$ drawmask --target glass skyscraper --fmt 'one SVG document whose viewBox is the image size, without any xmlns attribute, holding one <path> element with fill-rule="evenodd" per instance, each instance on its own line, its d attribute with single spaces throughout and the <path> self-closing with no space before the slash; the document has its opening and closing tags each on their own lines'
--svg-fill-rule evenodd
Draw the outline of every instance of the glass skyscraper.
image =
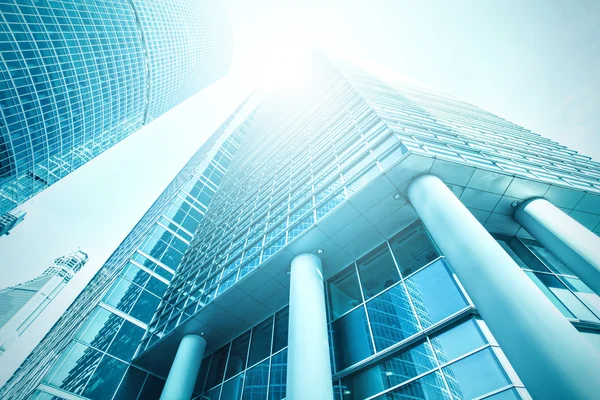
<svg viewBox="0 0 600 400">
<path fill-rule="evenodd" d="M 226 74 L 231 56 L 231 33 L 221 0 L 142 0 L 59 1 L 47 0 L 0 0 L 0 214 L 11 210 L 219 78 Z"/>
<path fill-rule="evenodd" d="M 96 303 L 82 297 L 76 301 L 93 313 L 70 336 L 58 327 L 54 337 L 62 336 L 60 350 L 48 356 L 50 339 L 44 341 L 0 394 L 10 398 L 70 399 L 69 393 L 91 399 L 201 399 L 205 400 L 348 399 L 508 399 L 593 398 L 600 390 L 596 374 L 600 367 L 600 225 L 600 164 L 560 145 L 453 97 L 376 77 L 343 62 L 314 53 L 295 78 L 256 103 L 245 102 L 225 125 L 241 133 L 195 230 L 172 261 L 159 304 L 146 307 L 145 319 L 138 318 L 126 293 L 135 283 L 135 275 L 128 272 L 132 265 L 148 274 L 164 263 L 137 244 L 111 266 L 110 284 L 85 289 Z M 75 309 L 69 314 L 72 322 L 85 314 Z M 135 325 L 135 333 L 121 332 L 128 323 Z"/>
</svg>

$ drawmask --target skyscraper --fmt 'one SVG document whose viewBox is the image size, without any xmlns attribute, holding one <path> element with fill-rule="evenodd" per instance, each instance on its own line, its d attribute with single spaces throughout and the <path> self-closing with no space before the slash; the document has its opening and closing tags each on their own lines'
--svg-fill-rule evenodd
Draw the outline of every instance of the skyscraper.
<svg viewBox="0 0 600 400">
<path fill-rule="evenodd" d="M 5 235 L 9 235 L 11 230 L 18 224 L 24 220 L 26 213 L 22 211 L 10 211 L 12 212 L 7 212 L 0 216 L 0 237 Z"/>
<path fill-rule="evenodd" d="M 79 251 L 55 259 L 52 265 L 45 270 L 40 276 L 18 285 L 0 290 L 0 357 L 33 322 L 44 310 L 75 274 L 84 266 L 88 259 L 87 253 Z"/>
<path fill-rule="evenodd" d="M 112 286 L 89 286 L 68 316 L 73 322 L 105 296 L 81 328 L 52 354 L 49 349 L 67 330 L 59 325 L 0 393 L 9 398 L 69 398 L 66 392 L 93 399 L 153 399 L 210 399 L 471 399 L 590 398 L 600 391 L 595 374 L 600 366 L 600 289 L 594 286 L 599 264 L 598 221 L 600 198 L 600 165 L 566 148 L 453 97 L 371 76 L 352 66 L 315 53 L 306 63 L 295 80 L 268 95 L 259 105 L 245 103 L 226 125 L 243 131 L 192 237 L 186 242 L 184 256 L 173 259 L 174 272 L 153 317 L 140 322 L 126 307 L 121 313 L 109 300 L 128 277 L 128 262 L 140 269 L 149 258 L 141 247 L 110 265 Z M 127 321 L 147 330 L 123 331 Z M 129 304 L 127 292 L 115 300 Z"/>
<path fill-rule="evenodd" d="M 231 34 L 221 0 L 76 1 L 26 0 L 0 0 L 0 214 L 14 208 L 224 75 L 227 71 L 231 55 Z"/>
<path fill-rule="evenodd" d="M 237 150 L 253 117 L 253 110 L 261 94 L 254 94 L 237 109 L 194 155 L 132 230 L 57 323 L 35 349 L 0 392 L 0 398 L 27 398 L 35 390 L 34 398 L 46 398 L 51 394 L 57 397 L 79 395 L 94 399 L 109 399 L 118 391 L 120 398 L 128 399 L 130 391 L 128 384 L 131 375 L 146 382 L 143 388 L 145 399 L 160 391 L 165 380 L 128 365 L 144 332 L 194 233 Z M 127 378 L 120 384 L 124 374 Z"/>
</svg>

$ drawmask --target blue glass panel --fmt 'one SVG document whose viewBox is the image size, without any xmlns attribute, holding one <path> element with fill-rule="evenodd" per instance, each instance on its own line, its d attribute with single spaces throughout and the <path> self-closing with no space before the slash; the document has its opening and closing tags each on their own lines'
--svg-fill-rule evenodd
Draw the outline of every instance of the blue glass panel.
<svg viewBox="0 0 600 400">
<path fill-rule="evenodd" d="M 225 379 L 228 379 L 244 370 L 246 367 L 246 363 L 248 354 L 248 350 L 250 338 L 250 331 L 249 331 L 234 340 L 232 343 L 226 370 Z"/>
<path fill-rule="evenodd" d="M 136 302 L 134 308 L 128 313 L 133 317 L 145 323 L 150 323 L 151 320 L 160 302 L 159 298 L 144 290 L 140 295 Z"/>
<path fill-rule="evenodd" d="M 47 376 L 44 381 L 50 384 L 65 390 L 76 394 L 80 394 L 89 378 L 102 357 L 102 353 L 81 344 L 72 344 L 69 350 L 63 351 L 60 358 Z"/>
<path fill-rule="evenodd" d="M 269 356 L 271 349 L 271 342 L 273 323 L 273 318 L 269 316 L 269 318 L 253 328 L 252 337 L 248 365 L 250 366 Z"/>
<path fill-rule="evenodd" d="M 206 382 L 205 389 L 211 389 L 218 384 L 222 383 L 224 376 L 229 349 L 230 345 L 228 344 L 214 352 L 213 354 L 211 363 Z"/>
<path fill-rule="evenodd" d="M 444 260 L 439 260 L 405 280 L 406 286 L 422 326 L 426 328 L 443 319 L 466 307 L 468 304 L 444 264 Z"/>
<path fill-rule="evenodd" d="M 386 243 L 384 243 L 362 258 L 357 261 L 357 265 L 365 299 L 372 297 L 399 281 L 400 277 L 394 261 Z"/>
<path fill-rule="evenodd" d="M 275 353 L 288 345 L 288 336 L 289 314 L 289 309 L 290 308 L 286 307 L 275 314 L 274 331 L 273 346 L 272 353 Z"/>
<path fill-rule="evenodd" d="M 87 397 L 93 400 L 100 400 L 112 398 L 127 368 L 127 364 L 120 361 L 112 357 L 105 355 L 86 386 L 82 394 L 85 397 Z"/>
<path fill-rule="evenodd" d="M 122 318 L 112 313 L 101 307 L 97 307 L 92 314 L 87 320 L 85 324 L 76 335 L 75 338 L 85 343 L 87 343 L 101 350 L 106 350 L 115 335 L 119 329 L 123 320 Z"/>
<path fill-rule="evenodd" d="M 271 367 L 269 389 L 269 400 L 283 400 L 286 396 L 286 385 L 287 363 L 287 349 L 271 357 Z"/>
<path fill-rule="evenodd" d="M 443 364 L 483 346 L 487 343 L 473 318 L 459 325 L 432 338 L 431 342 L 436 352 L 439 362 Z"/>
<path fill-rule="evenodd" d="M 137 298 L 142 290 L 140 287 L 127 280 L 122 278 L 118 278 L 106 294 L 102 300 L 121 311 L 128 313 L 131 309 Z"/>
<path fill-rule="evenodd" d="M 513 389 L 509 389 L 496 394 L 492 396 L 484 398 L 487 400 L 521 400 L 522 398 L 518 395 L 517 390 Z"/>
<path fill-rule="evenodd" d="M 126 361 L 130 361 L 134 354 L 144 334 L 144 329 L 128 321 L 124 321 L 122 326 L 108 350 L 108 353 Z"/>
<path fill-rule="evenodd" d="M 328 292 L 329 307 L 331 318 L 334 319 L 363 302 L 356 271 L 354 263 L 334 277 L 328 280 L 327 284 Z"/>
<path fill-rule="evenodd" d="M 331 323 L 332 335 L 332 340 L 336 370 L 340 371 L 368 357 L 374 353 L 366 317 L 364 308 L 360 307 Z"/>
<path fill-rule="evenodd" d="M 159 400 L 161 394 L 164 387 L 165 381 L 153 375 L 149 375 L 145 382 L 139 397 L 137 400 Z"/>
<path fill-rule="evenodd" d="M 409 301 L 404 284 L 398 284 L 380 295 L 370 300 L 366 304 L 374 340 L 377 351 L 380 351 L 418 332 L 420 328 Z"/>
<path fill-rule="evenodd" d="M 146 378 L 148 374 L 145 372 L 130 365 L 117 392 L 113 400 L 124 400 L 137 399 L 139 393 Z"/>
<path fill-rule="evenodd" d="M 243 373 L 234 377 L 228 381 L 224 383 L 222 388 L 221 399 L 226 400 L 224 399 L 231 400 L 239 400 L 242 394 L 242 390 L 244 382 L 244 375 Z"/>
<path fill-rule="evenodd" d="M 429 238 L 428 234 L 419 220 L 393 237 L 389 240 L 392 251 L 400 269 L 402 276 L 406 277 L 412 273 L 436 259 L 439 255 Z"/>
<path fill-rule="evenodd" d="M 268 386 L 269 362 L 269 358 L 261 363 L 250 369 L 246 373 L 245 383 L 243 391 L 243 400 L 265 400 L 267 396 Z"/>
<path fill-rule="evenodd" d="M 379 400 L 385 399 L 394 400 L 415 400 L 419 399 L 426 400 L 450 400 L 451 398 L 445 386 L 444 381 L 440 373 L 436 371 L 424 377 L 405 385 L 382 396 L 377 398 Z"/>
<path fill-rule="evenodd" d="M 509 384 L 510 383 L 497 361 L 491 349 L 488 348 L 469 356 L 454 363 L 447 367 L 443 368 L 443 372 L 453 396 L 460 399 L 471 399 L 485 394 Z"/>
</svg>

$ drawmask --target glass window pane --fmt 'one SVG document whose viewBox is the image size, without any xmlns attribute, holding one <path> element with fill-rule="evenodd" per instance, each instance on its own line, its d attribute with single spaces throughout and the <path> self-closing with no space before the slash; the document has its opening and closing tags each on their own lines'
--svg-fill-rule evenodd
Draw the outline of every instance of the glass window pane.
<svg viewBox="0 0 600 400">
<path fill-rule="evenodd" d="M 283 400 L 286 396 L 286 385 L 287 363 L 287 349 L 275 355 L 271 359 L 271 367 L 269 389 L 269 400 Z"/>
<path fill-rule="evenodd" d="M 510 383 L 490 349 L 488 348 L 458 361 L 442 369 L 447 381 L 449 387 L 454 397 L 462 399 L 471 399 L 485 394 L 509 384 Z"/>
<path fill-rule="evenodd" d="M 524 271 L 536 285 L 546 296 L 559 310 L 565 316 L 569 318 L 576 318 L 559 299 L 547 285 L 544 281 L 549 282 L 552 278 L 556 279 L 555 277 L 550 275 L 544 274 L 539 274 L 527 271 Z M 547 276 L 549 278 L 544 278 Z"/>
<path fill-rule="evenodd" d="M 160 302 L 159 298 L 146 291 L 142 291 L 133 308 L 129 313 L 133 317 L 145 323 L 150 323 L 151 320 Z"/>
<path fill-rule="evenodd" d="M 517 263 L 521 268 L 528 269 L 541 272 L 551 272 L 539 259 L 535 257 L 532 253 L 519 239 L 513 238 L 509 243 L 510 248 L 512 252 L 507 250 L 507 252 Z M 500 242 L 500 243 L 502 247 L 502 243 Z M 521 265 L 524 263 L 526 265 Z"/>
<path fill-rule="evenodd" d="M 84 396 L 91 399 L 96 400 L 111 399 L 127 368 L 127 364 L 107 355 L 105 355 L 87 384 L 85 389 L 82 394 Z"/>
<path fill-rule="evenodd" d="M 454 281 L 445 265 L 443 260 L 439 260 L 405 280 L 406 286 L 422 326 L 426 328 L 466 307 L 468 304 Z"/>
<path fill-rule="evenodd" d="M 594 348 L 600 353 L 600 331 L 585 330 L 581 329 L 580 333 L 588 342 Z"/>
<path fill-rule="evenodd" d="M 139 393 L 146 378 L 148 374 L 145 372 L 132 366 L 130 366 L 127 371 L 123 380 L 113 400 L 124 400 L 137 399 Z"/>
<path fill-rule="evenodd" d="M 279 311 L 275 316 L 274 336 L 272 353 L 275 353 L 288 345 L 288 335 L 289 313 L 289 308 L 287 307 Z"/>
<path fill-rule="evenodd" d="M 328 287 L 329 291 L 328 296 L 330 307 L 331 318 L 334 319 L 360 304 L 362 301 L 358 279 L 354 264 L 352 265 L 328 281 Z"/>
<path fill-rule="evenodd" d="M 104 297 L 103 301 L 121 311 L 128 313 L 142 289 L 138 286 L 127 280 L 122 278 L 118 278 L 109 290 Z"/>
<path fill-rule="evenodd" d="M 561 279 L 575 294 L 580 300 L 588 306 L 597 316 L 600 315 L 600 297 L 594 292 L 578 278 L 565 277 L 561 277 Z"/>
<path fill-rule="evenodd" d="M 374 353 L 364 308 L 360 307 L 331 323 L 332 335 L 332 340 L 336 370 L 340 371 L 368 357 Z"/>
<path fill-rule="evenodd" d="M 520 397 L 515 389 L 509 389 L 496 394 L 485 398 L 485 400 L 520 400 L 523 398 L 521 397 Z"/>
<path fill-rule="evenodd" d="M 233 341 L 231 347 L 227 368 L 225 379 L 228 379 L 233 376 L 241 372 L 245 369 L 248 354 L 248 350 L 250 338 L 250 330 L 244 334 Z"/>
<path fill-rule="evenodd" d="M 102 357 L 102 353 L 81 344 L 77 343 L 71 346 L 71 351 L 64 351 L 59 360 L 44 380 L 45 382 L 76 394 L 81 393 L 85 384 Z M 86 368 L 81 368 L 81 364 L 85 364 Z"/>
<path fill-rule="evenodd" d="M 437 258 L 439 254 L 429 238 L 421 222 L 416 222 L 390 239 L 390 246 L 400 269 L 402 276 L 406 277 L 415 271 L 431 262 Z"/>
<path fill-rule="evenodd" d="M 433 352 L 428 343 L 423 343 L 392 358 L 382 363 L 353 374 L 346 378 L 342 379 L 343 393 L 343 399 L 363 399 L 377 394 L 389 388 L 402 383 L 409 379 L 429 371 L 437 366 Z"/>
<path fill-rule="evenodd" d="M 262 360 L 270 355 L 273 318 L 269 316 L 269 318 L 253 328 L 252 336 L 252 340 L 248 365 L 250 366 Z"/>
<path fill-rule="evenodd" d="M 544 247 L 538 243 L 533 241 L 526 241 L 527 246 L 536 256 L 542 260 L 546 266 L 556 273 L 561 274 L 574 275 L 568 268 L 549 251 Z"/>
<path fill-rule="evenodd" d="M 417 380 L 407 384 L 382 396 L 377 398 L 379 400 L 387 399 L 392 400 L 418 399 L 429 400 L 450 400 L 451 398 L 445 385 L 441 374 L 437 371 L 436 371 Z"/>
<path fill-rule="evenodd" d="M 213 353 L 212 359 L 206 382 L 205 389 L 211 389 L 218 384 L 222 383 L 224 375 L 226 364 L 227 357 L 229 349 L 229 344 L 228 344 Z"/>
<path fill-rule="evenodd" d="M 144 334 L 144 329 L 128 321 L 124 321 L 123 325 L 109 348 L 108 353 L 126 361 L 130 361 L 134 354 Z"/>
<path fill-rule="evenodd" d="M 399 281 L 400 277 L 386 242 L 359 260 L 357 264 L 364 295 L 366 299 L 370 298 Z"/>
<path fill-rule="evenodd" d="M 221 386 L 217 386 L 217 387 L 211 390 L 204 394 L 201 398 L 203 400 L 219 400 L 221 390 Z"/>
<path fill-rule="evenodd" d="M 122 318 L 101 307 L 97 307 L 91 316 L 77 334 L 76 338 L 83 342 L 88 344 L 101 350 L 106 350 L 106 349 L 119 329 L 123 320 Z"/>
<path fill-rule="evenodd" d="M 244 375 L 243 373 L 236 376 L 223 384 L 221 396 L 223 400 L 227 399 L 228 400 L 239 400 L 242 394 L 242 390 L 244 381 Z"/>
<path fill-rule="evenodd" d="M 366 305 L 376 349 L 380 351 L 418 332 L 420 328 L 408 298 L 405 287 L 402 283 L 395 286 L 376 297 L 368 301 Z"/>
<path fill-rule="evenodd" d="M 567 288 L 557 277 L 546 274 L 536 274 L 539 279 L 550 289 L 555 296 L 559 298 L 562 303 L 579 319 L 593 321 L 597 322 L 598 320 L 596 316 L 570 291 Z"/>
<path fill-rule="evenodd" d="M 243 400 L 262 400 L 266 399 L 268 386 L 269 361 L 268 359 L 248 370 L 246 374 L 245 382 L 243 392 Z"/>
<path fill-rule="evenodd" d="M 436 352 L 439 362 L 443 364 L 453 360 L 467 353 L 488 344 L 485 339 L 473 318 L 459 325 L 432 338 L 431 342 Z"/>
<path fill-rule="evenodd" d="M 161 394 L 165 384 L 165 381 L 153 375 L 149 374 L 143 387 L 140 395 L 139 400 L 143 399 L 144 400 L 159 400 Z"/>
<path fill-rule="evenodd" d="M 209 355 L 203 359 L 200 368 L 199 373 L 197 377 L 195 387 L 195 391 L 199 393 L 203 393 L 205 384 L 209 369 L 211 360 L 211 356 Z"/>
</svg>

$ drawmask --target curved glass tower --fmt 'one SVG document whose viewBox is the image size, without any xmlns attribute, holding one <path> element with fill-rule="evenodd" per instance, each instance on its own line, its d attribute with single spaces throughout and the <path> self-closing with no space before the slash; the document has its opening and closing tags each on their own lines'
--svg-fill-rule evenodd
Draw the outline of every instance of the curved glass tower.
<svg viewBox="0 0 600 400">
<path fill-rule="evenodd" d="M 231 56 L 231 33 L 221 0 L 188 1 L 138 0 L 96 1 L 0 0 L 0 214 L 9 211 L 49 186 L 224 75 L 227 71 Z"/>
</svg>

